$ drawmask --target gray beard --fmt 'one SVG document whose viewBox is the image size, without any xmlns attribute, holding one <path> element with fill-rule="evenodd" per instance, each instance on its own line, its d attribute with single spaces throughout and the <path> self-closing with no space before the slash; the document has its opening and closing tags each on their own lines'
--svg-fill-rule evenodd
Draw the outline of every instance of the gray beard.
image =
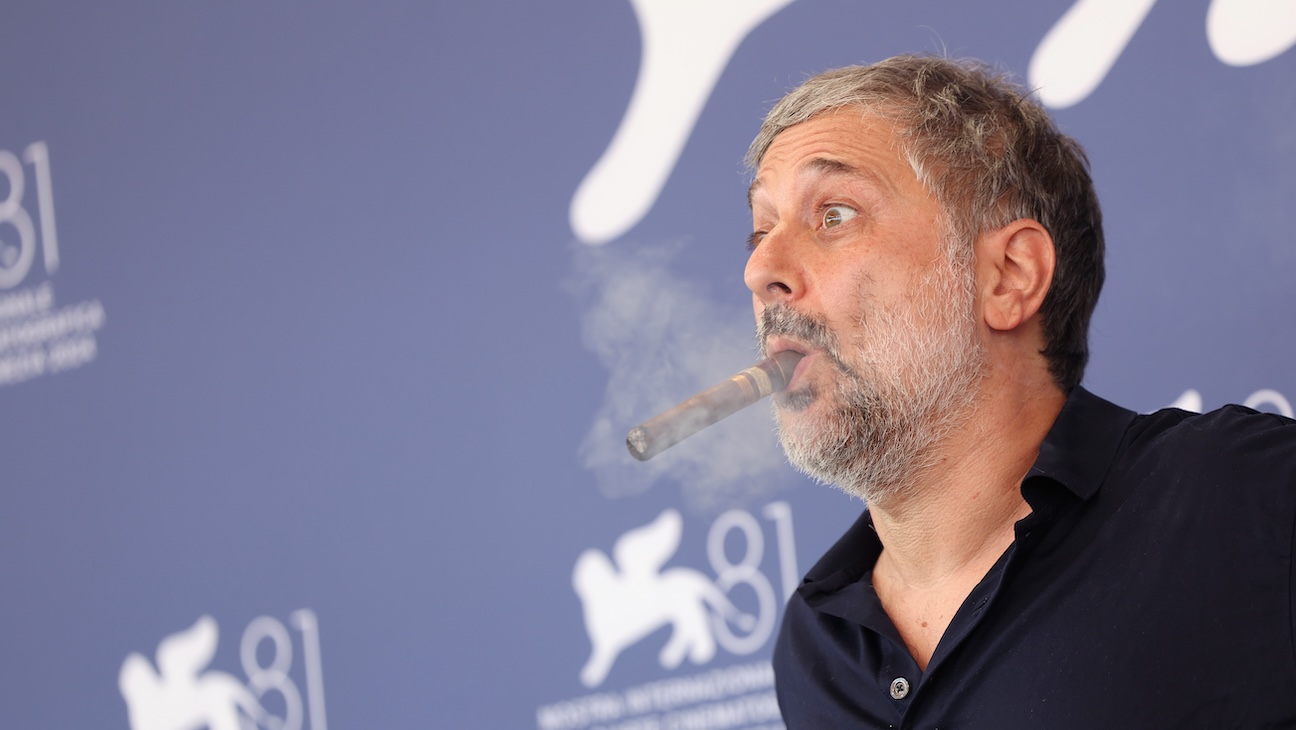
<svg viewBox="0 0 1296 730">
<path fill-rule="evenodd" d="M 817 422 L 793 424 L 782 414 L 806 409 L 824 395 L 809 387 L 775 395 L 774 405 L 781 443 L 792 466 L 816 480 L 833 485 L 873 506 L 912 491 L 941 456 L 939 448 L 952 432 L 967 422 L 984 369 L 985 353 L 977 339 L 969 282 L 948 269 L 925 283 L 915 303 L 901 310 L 870 313 L 868 322 L 860 321 L 868 351 L 856 351 L 859 367 L 848 366 L 836 337 L 821 318 L 799 313 L 779 303 L 766 308 L 758 324 L 758 338 L 762 351 L 769 335 L 789 336 L 823 351 L 837 372 L 831 386 L 831 410 Z"/>
</svg>

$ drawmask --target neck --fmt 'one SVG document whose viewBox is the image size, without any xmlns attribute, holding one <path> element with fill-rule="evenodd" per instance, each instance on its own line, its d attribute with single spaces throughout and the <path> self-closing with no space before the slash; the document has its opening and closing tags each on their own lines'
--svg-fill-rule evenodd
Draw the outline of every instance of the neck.
<svg viewBox="0 0 1296 730">
<path fill-rule="evenodd" d="M 1053 387 L 1010 399 L 1002 393 L 981 394 L 962 425 L 937 446 L 943 457 L 923 472 L 912 488 L 870 506 L 874 525 L 885 549 L 879 565 L 908 585 L 933 585 L 968 570 L 977 573 L 978 580 L 1013 540 L 1013 525 L 1030 512 L 1020 492 L 1020 483 L 1038 455 L 1039 447 L 1062 407 L 1066 396 Z"/>
</svg>

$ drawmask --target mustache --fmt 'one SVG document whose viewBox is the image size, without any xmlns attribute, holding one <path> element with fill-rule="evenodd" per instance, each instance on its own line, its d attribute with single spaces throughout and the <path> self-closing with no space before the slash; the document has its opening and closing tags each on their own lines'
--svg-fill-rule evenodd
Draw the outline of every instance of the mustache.
<svg viewBox="0 0 1296 730">
<path fill-rule="evenodd" d="M 853 375 L 853 371 L 842 359 L 838 339 L 828 326 L 826 320 L 822 317 L 799 312 L 784 304 L 776 303 L 765 308 L 757 322 L 757 342 L 761 358 L 768 357 L 767 343 L 769 338 L 775 336 L 783 336 L 797 341 L 823 352 L 841 372 Z"/>
</svg>

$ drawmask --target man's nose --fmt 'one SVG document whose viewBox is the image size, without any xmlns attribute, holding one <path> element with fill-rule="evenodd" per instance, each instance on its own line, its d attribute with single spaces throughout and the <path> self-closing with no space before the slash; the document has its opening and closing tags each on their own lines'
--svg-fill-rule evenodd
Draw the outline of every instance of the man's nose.
<svg viewBox="0 0 1296 730">
<path fill-rule="evenodd" d="M 762 238 L 750 255 L 744 274 L 745 283 L 759 302 L 766 306 L 776 303 L 793 301 L 802 295 L 804 278 L 800 264 L 794 254 L 794 242 L 786 231 L 775 228 Z"/>
</svg>

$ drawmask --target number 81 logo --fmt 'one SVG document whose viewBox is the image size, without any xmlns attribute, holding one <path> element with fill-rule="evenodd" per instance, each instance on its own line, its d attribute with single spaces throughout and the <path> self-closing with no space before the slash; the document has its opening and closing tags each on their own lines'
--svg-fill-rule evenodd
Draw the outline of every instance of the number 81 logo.
<svg viewBox="0 0 1296 730">
<path fill-rule="evenodd" d="M 0 172 L 7 180 L 8 194 L 0 203 L 0 226 L 9 226 L 16 230 L 18 238 L 17 246 L 0 237 L 0 290 L 13 288 L 23 281 L 31 269 L 37 245 L 36 232 L 31 216 L 22 205 L 25 188 L 25 179 L 23 165 L 15 154 L 7 150 L 0 150 Z M 44 142 L 34 142 L 24 150 L 24 159 L 35 167 L 44 264 L 47 273 L 54 273 L 58 266 L 58 250 L 55 226 L 48 148 Z"/>
</svg>

